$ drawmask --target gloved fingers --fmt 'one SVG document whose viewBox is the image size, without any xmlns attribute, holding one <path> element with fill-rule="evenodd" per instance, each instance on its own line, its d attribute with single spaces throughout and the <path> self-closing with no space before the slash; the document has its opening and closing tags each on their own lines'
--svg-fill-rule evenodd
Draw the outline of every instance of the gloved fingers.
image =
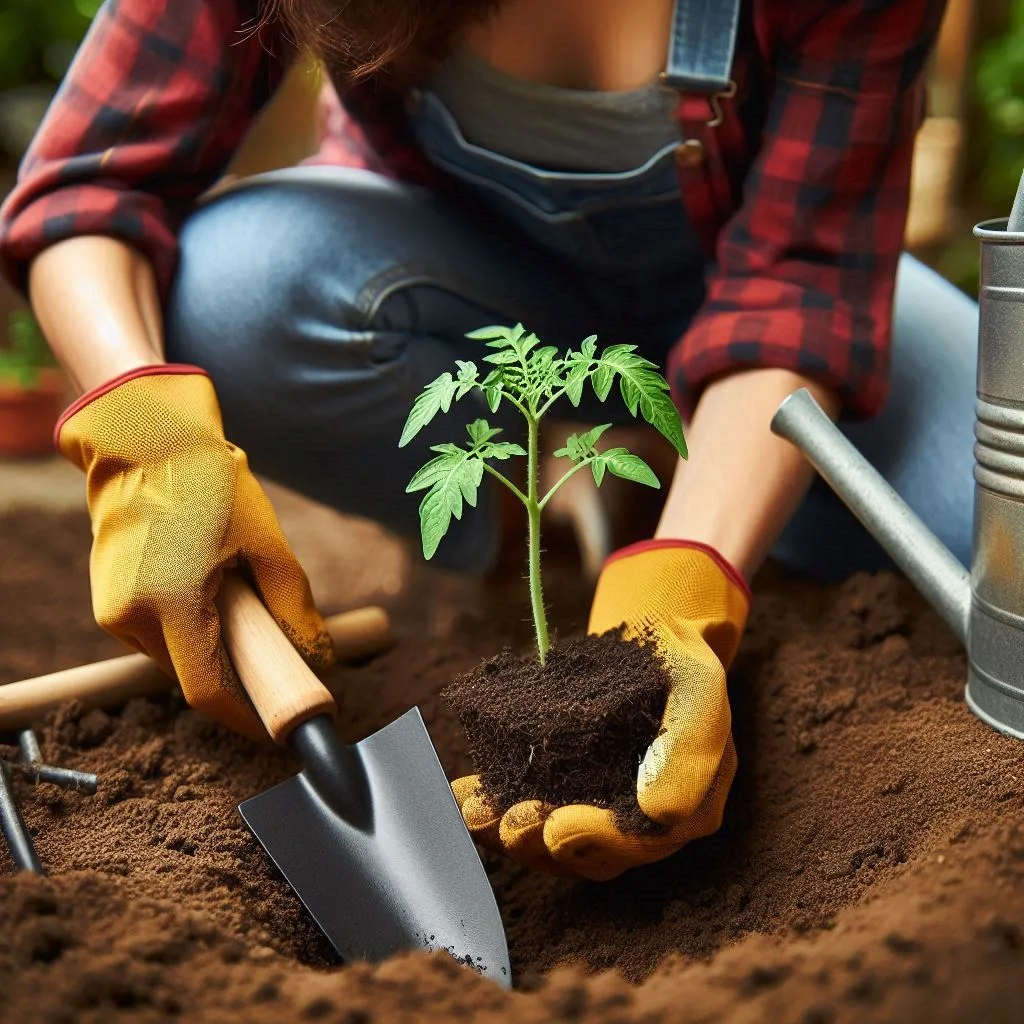
<svg viewBox="0 0 1024 1024">
<path fill-rule="evenodd" d="M 562 865 L 552 857 L 545 843 L 545 822 L 554 808 L 537 800 L 519 802 L 509 808 L 501 818 L 499 836 L 502 848 L 513 859 L 527 867 L 546 874 L 571 877 L 576 874 L 572 869 Z"/>
<path fill-rule="evenodd" d="M 646 753 L 637 774 L 637 800 L 648 817 L 665 825 L 674 826 L 690 818 L 702 804 L 716 776 L 731 729 L 731 713 L 726 691 L 725 669 L 709 650 L 707 659 L 696 658 L 664 645 L 662 649 L 666 666 L 674 681 L 662 719 L 661 729 Z"/>
<path fill-rule="evenodd" d="M 672 829 L 671 833 L 681 846 L 695 839 L 706 837 L 715 833 L 721 826 L 727 799 L 737 771 L 738 761 L 733 739 L 730 733 L 718 769 L 703 801 L 694 814 Z"/>
<path fill-rule="evenodd" d="M 258 482 L 246 471 L 239 478 L 238 510 L 245 509 L 245 518 L 234 525 L 233 545 L 248 568 L 261 598 L 279 626 L 308 664 L 315 669 L 326 669 L 335 663 L 336 655 L 325 622 L 315 605 L 308 578 L 294 554 L 281 528 L 269 499 Z"/>
<path fill-rule="evenodd" d="M 166 615 L 162 624 L 175 675 L 190 706 L 210 716 L 228 728 L 258 741 L 268 742 L 269 736 L 244 690 L 221 639 L 220 625 L 216 610 L 211 601 L 207 607 L 198 609 L 176 606 L 174 612 Z"/>
<path fill-rule="evenodd" d="M 478 774 L 455 779 L 451 784 L 452 791 L 468 830 L 475 840 L 492 849 L 500 850 L 499 826 L 501 818 L 501 812 L 490 804 L 483 795 Z"/>
<path fill-rule="evenodd" d="M 737 770 L 737 759 L 733 739 L 729 736 L 716 774 L 704 800 L 693 815 L 670 830 L 646 834 L 625 833 L 617 825 L 612 811 L 587 805 L 571 805 L 558 808 L 549 815 L 544 826 L 545 844 L 555 860 L 574 874 L 595 881 L 608 881 L 630 868 L 652 863 L 672 855 L 692 840 L 708 836 L 720 829 L 727 797 Z"/>
<path fill-rule="evenodd" d="M 558 808 L 549 815 L 544 828 L 544 841 L 553 859 L 573 875 L 595 881 L 606 881 L 614 878 L 629 868 L 653 862 L 675 853 L 683 843 L 670 832 L 647 835 L 626 834 L 617 826 L 613 811 L 588 805 L 569 805 Z"/>
</svg>

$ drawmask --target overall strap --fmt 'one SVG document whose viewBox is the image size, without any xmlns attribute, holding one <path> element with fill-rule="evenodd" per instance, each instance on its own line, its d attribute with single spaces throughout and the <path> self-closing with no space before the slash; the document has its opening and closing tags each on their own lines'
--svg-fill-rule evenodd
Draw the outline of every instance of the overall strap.
<svg viewBox="0 0 1024 1024">
<path fill-rule="evenodd" d="M 741 0 L 676 0 L 667 66 L 661 77 L 664 84 L 681 93 L 700 93 L 715 97 L 730 97 L 735 90 L 731 72 L 738 28 Z"/>
</svg>

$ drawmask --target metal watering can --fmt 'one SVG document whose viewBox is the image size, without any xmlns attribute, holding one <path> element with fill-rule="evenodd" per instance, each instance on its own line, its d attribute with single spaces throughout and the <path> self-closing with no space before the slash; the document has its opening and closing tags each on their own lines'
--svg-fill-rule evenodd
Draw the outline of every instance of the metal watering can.
<svg viewBox="0 0 1024 1024">
<path fill-rule="evenodd" d="M 771 423 L 773 432 L 793 442 L 945 620 L 964 644 L 970 659 L 965 699 L 974 714 L 999 731 L 1024 740 L 1024 177 L 1009 218 L 979 223 L 974 232 L 981 245 L 980 319 L 975 437 L 975 496 L 973 558 L 970 572 L 938 541 L 884 479 L 840 432 L 805 388 L 783 401 Z"/>
</svg>

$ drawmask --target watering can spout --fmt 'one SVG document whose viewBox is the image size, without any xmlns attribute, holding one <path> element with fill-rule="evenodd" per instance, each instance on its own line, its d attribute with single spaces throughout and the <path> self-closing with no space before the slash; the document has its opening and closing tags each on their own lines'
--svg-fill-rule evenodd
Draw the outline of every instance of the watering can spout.
<svg viewBox="0 0 1024 1024">
<path fill-rule="evenodd" d="M 770 423 L 772 431 L 797 445 L 809 461 L 943 618 L 965 646 L 968 640 L 971 599 L 969 572 L 928 529 L 903 500 L 832 422 L 805 387 L 785 399 Z"/>
</svg>

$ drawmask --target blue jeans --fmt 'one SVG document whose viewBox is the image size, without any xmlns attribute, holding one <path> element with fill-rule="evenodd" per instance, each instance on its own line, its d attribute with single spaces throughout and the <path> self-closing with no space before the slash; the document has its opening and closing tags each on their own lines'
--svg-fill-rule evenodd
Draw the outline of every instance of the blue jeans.
<svg viewBox="0 0 1024 1024">
<path fill-rule="evenodd" d="M 487 412 L 471 397 L 459 403 L 405 450 L 396 447 L 404 420 L 422 385 L 453 366 L 456 358 L 480 358 L 481 348 L 462 335 L 485 324 L 522 322 L 546 341 L 564 348 L 594 332 L 602 343 L 633 340 L 660 366 L 699 305 L 699 276 L 673 269 L 673 279 L 579 270 L 476 197 L 454 200 L 362 171 L 302 167 L 257 178 L 212 200 L 187 220 L 181 235 L 181 263 L 167 311 L 167 358 L 205 366 L 217 385 L 229 437 L 247 451 L 254 469 L 340 511 L 372 518 L 407 536 L 418 531 L 418 496 L 405 495 L 405 484 L 428 456 L 428 445 L 465 437 L 465 424 Z M 919 263 L 905 256 L 898 279 L 891 397 L 882 413 L 868 422 L 844 425 L 845 433 L 961 560 L 969 563 L 973 498 L 972 456 L 977 306 Z M 829 579 L 887 564 L 879 547 L 819 481 L 782 535 L 774 554 L 789 565 Z M 468 510 L 438 551 L 438 560 L 450 567 L 480 571 L 495 557 L 498 534 L 495 495 L 485 488 L 480 508 Z M 625 409 L 582 408 L 579 415 L 590 420 L 626 419 Z"/>
</svg>

